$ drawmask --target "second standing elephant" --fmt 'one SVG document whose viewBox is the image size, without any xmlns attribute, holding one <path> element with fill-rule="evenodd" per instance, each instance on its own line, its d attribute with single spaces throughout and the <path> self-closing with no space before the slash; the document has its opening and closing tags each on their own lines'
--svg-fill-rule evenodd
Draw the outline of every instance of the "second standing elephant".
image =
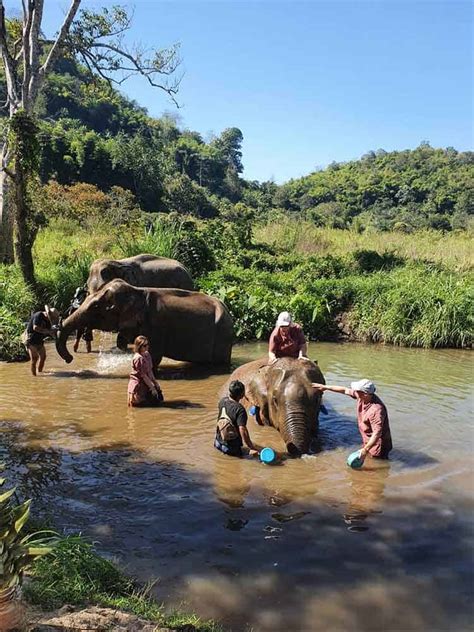
<svg viewBox="0 0 474 632">
<path fill-rule="evenodd" d="M 122 279 L 135 287 L 176 288 L 194 290 L 194 285 L 189 273 L 183 265 L 177 260 L 145 254 L 135 256 L 118 260 L 102 259 L 94 261 L 91 265 L 87 285 L 88 292 L 91 294 L 97 291 L 107 283 L 115 279 Z"/>
</svg>

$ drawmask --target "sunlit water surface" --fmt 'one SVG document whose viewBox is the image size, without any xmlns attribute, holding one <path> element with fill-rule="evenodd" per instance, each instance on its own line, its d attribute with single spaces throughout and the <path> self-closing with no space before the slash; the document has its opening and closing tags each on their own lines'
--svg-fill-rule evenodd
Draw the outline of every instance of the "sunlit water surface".
<svg viewBox="0 0 474 632">
<path fill-rule="evenodd" d="M 161 381 L 167 403 L 160 409 L 127 410 L 126 395 L 130 356 L 111 353 L 112 339 L 103 335 L 100 352 L 76 354 L 73 364 L 66 366 L 49 345 L 46 373 L 36 379 L 29 376 L 28 364 L 0 364 L 0 459 L 24 493 L 34 497 L 34 511 L 46 513 L 58 527 L 68 532 L 81 531 L 99 544 L 97 548 L 143 580 L 157 580 L 153 590 L 160 600 L 219 620 L 232 630 L 472 630 L 472 509 L 473 501 L 472 364 L 470 352 L 449 350 L 417 350 L 349 344 L 312 344 L 309 355 L 318 360 L 327 382 L 347 385 L 352 378 L 371 377 L 377 384 L 379 394 L 388 406 L 395 449 L 389 463 L 369 461 L 361 472 L 346 467 L 346 456 L 360 445 L 353 401 L 331 393 L 323 398 L 330 414 L 321 417 L 319 453 L 271 468 L 254 460 L 226 458 L 212 447 L 216 415 L 216 397 L 227 375 L 192 374 L 168 361 Z M 276 430 L 259 427 L 251 420 L 248 427 L 256 442 L 282 450 L 283 445 Z M 263 344 L 247 344 L 234 348 L 234 366 L 260 356 L 266 351 Z"/>
</svg>

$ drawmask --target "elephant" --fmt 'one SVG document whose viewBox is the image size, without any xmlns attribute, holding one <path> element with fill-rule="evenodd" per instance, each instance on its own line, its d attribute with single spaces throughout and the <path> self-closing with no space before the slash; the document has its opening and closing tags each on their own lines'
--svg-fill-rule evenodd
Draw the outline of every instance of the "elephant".
<svg viewBox="0 0 474 632">
<path fill-rule="evenodd" d="M 118 260 L 102 259 L 94 261 L 91 265 L 87 285 L 89 294 L 96 292 L 104 285 L 114 279 L 122 279 L 132 285 L 138 287 L 171 288 L 178 288 L 188 290 L 194 290 L 194 284 L 186 268 L 179 261 L 147 254 L 141 254 L 136 256 Z"/>
<path fill-rule="evenodd" d="M 67 337 L 75 330 L 85 327 L 109 331 L 121 331 L 128 341 L 133 341 L 137 335 L 143 334 L 149 339 L 151 356 L 155 367 L 160 363 L 163 356 L 176 360 L 215 365 L 229 365 L 233 340 L 233 321 L 223 303 L 217 299 L 202 293 L 172 288 L 141 288 L 135 287 L 120 279 L 115 279 L 87 298 L 76 311 L 62 322 L 56 341 L 56 348 L 60 356 L 69 364 L 73 359 L 67 348 Z"/>
<path fill-rule="evenodd" d="M 307 359 L 279 358 L 274 364 L 268 364 L 268 358 L 266 357 L 245 364 L 237 368 L 230 377 L 226 386 L 233 380 L 241 380 L 246 388 L 246 396 L 249 403 L 257 407 L 256 421 L 261 425 L 270 425 L 278 429 L 286 445 L 288 453 L 292 456 L 299 456 L 309 451 L 312 440 L 316 438 L 319 426 L 319 412 L 322 394 L 312 390 L 311 382 L 325 383 L 324 377 L 316 362 Z"/>
</svg>

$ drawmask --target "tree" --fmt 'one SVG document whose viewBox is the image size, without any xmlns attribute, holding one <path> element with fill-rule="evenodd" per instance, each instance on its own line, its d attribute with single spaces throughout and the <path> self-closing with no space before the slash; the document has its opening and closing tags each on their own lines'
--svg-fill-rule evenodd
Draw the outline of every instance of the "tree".
<svg viewBox="0 0 474 632">
<path fill-rule="evenodd" d="M 180 80 L 175 74 L 180 62 L 177 46 L 149 51 L 138 45 L 129 48 L 123 40 L 131 25 L 131 18 L 125 9 L 117 6 L 99 11 L 83 10 L 77 14 L 82 0 L 72 0 L 55 39 L 46 41 L 41 34 L 44 0 L 22 0 L 23 14 L 21 20 L 10 20 L 6 18 L 3 0 L 0 0 L 0 52 L 6 84 L 6 106 L 10 123 L 8 135 L 4 135 L 0 159 L 0 167 L 3 178 L 0 182 L 0 257 L 5 259 L 12 239 L 9 230 L 10 223 L 6 215 L 5 195 L 8 178 L 13 190 L 15 237 L 14 242 L 15 256 L 26 282 L 35 288 L 35 280 L 32 248 L 37 228 L 28 193 L 38 162 L 37 127 L 35 121 L 35 110 L 46 78 L 54 69 L 58 61 L 72 56 L 84 65 L 90 75 L 99 77 L 110 85 L 120 85 L 134 74 L 144 77 L 150 85 L 166 92 L 175 102 Z"/>
</svg>

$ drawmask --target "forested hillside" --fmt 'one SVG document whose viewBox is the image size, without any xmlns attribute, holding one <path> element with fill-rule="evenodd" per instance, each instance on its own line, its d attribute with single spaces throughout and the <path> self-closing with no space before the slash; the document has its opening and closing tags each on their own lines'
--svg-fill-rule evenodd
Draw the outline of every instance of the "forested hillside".
<svg viewBox="0 0 474 632">
<path fill-rule="evenodd" d="M 380 230 L 394 229 L 409 232 L 420 228 L 449 229 L 463 229 L 468 226 L 469 216 L 474 213 L 474 152 L 457 152 L 454 148 L 434 149 L 424 142 L 414 150 L 388 152 L 381 150 L 368 152 L 359 160 L 346 163 L 333 163 L 326 169 L 297 180 L 293 180 L 278 189 L 274 202 L 288 210 L 303 212 L 318 225 L 328 225 L 338 228 L 345 228 L 351 225 L 360 230 L 370 227 Z"/>
<path fill-rule="evenodd" d="M 60 60 L 46 84 L 38 114 L 41 121 L 41 179 L 44 184 L 52 180 L 68 186 L 81 182 L 91 184 L 105 194 L 115 187 L 130 191 L 134 198 L 124 194 L 130 204 L 136 202 L 143 211 L 176 212 L 206 218 L 231 212 L 231 204 L 240 203 L 238 211 L 249 211 L 262 217 L 274 208 L 307 219 L 319 226 L 342 228 L 411 231 L 422 228 L 447 230 L 467 228 L 474 209 L 474 153 L 432 148 L 425 142 L 414 150 L 394 152 L 371 151 L 358 160 L 346 163 L 333 163 L 326 168 L 280 186 L 270 182 L 250 182 L 242 179 L 242 132 L 236 127 L 230 127 L 205 143 L 199 132 L 182 129 L 171 114 L 157 119 L 149 117 L 145 109 L 113 89 L 103 79 L 93 78 L 73 60 Z M 64 192 L 54 185 L 44 192 L 53 196 L 49 203 L 42 198 L 43 212 L 54 206 Z M 88 187 L 89 195 L 96 191 Z"/>
</svg>

